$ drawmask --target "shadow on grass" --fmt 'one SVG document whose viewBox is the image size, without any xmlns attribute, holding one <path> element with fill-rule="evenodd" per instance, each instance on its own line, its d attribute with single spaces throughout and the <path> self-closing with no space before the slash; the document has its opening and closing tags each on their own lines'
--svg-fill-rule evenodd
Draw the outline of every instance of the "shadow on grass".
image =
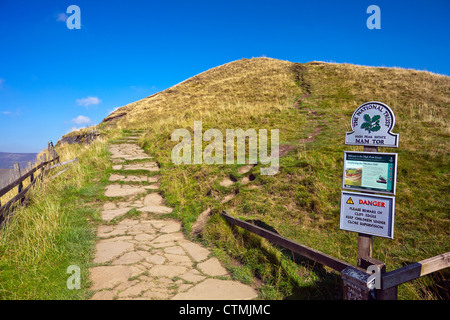
<svg viewBox="0 0 450 320">
<path fill-rule="evenodd" d="M 342 285 L 339 273 L 323 266 L 323 265 L 281 246 L 271 243 L 272 246 L 282 253 L 282 259 L 286 259 L 294 263 L 298 266 L 297 271 L 297 275 L 287 271 L 284 273 L 285 281 L 291 284 L 291 293 L 283 298 L 286 300 L 338 300 L 342 299 Z M 279 234 L 276 229 L 261 220 L 254 219 L 245 221 L 277 234 Z M 261 253 L 265 255 L 273 264 L 279 264 L 281 268 L 283 263 L 277 260 L 273 252 L 269 252 L 266 248 L 260 247 Z M 249 246 L 255 246 L 255 239 L 249 239 L 254 237 L 261 238 L 255 235 L 248 231 L 243 232 L 247 235 Z M 306 278 L 313 278 L 318 280 L 312 281 L 307 281 L 300 283 L 299 279 L 302 275 Z M 236 226 L 233 226 L 234 232 L 236 232 Z"/>
</svg>

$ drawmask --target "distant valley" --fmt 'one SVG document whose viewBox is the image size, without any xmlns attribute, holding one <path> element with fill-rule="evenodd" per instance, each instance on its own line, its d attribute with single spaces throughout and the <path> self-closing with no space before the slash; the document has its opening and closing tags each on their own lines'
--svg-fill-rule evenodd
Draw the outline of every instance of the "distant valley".
<svg viewBox="0 0 450 320">
<path fill-rule="evenodd" d="M 26 167 L 28 162 L 31 161 L 33 164 L 36 160 L 37 153 L 14 153 L 0 152 L 0 169 L 12 169 L 14 164 L 15 163 L 19 163 L 19 164 L 21 168 L 25 168 Z"/>
<path fill-rule="evenodd" d="M 22 172 L 27 166 L 28 162 L 32 161 L 31 162 L 33 166 L 36 160 L 37 153 L 14 153 L 0 152 L 0 188 L 8 184 L 14 177 L 14 163 L 19 163 Z"/>
</svg>

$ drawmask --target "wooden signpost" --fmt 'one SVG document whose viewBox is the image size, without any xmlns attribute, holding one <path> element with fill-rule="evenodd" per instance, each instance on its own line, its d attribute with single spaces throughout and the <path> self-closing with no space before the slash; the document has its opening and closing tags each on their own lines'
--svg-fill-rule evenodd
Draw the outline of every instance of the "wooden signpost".
<svg viewBox="0 0 450 320">
<path fill-rule="evenodd" d="M 358 233 L 357 266 L 365 269 L 370 265 L 375 265 L 380 269 L 385 270 L 383 263 L 372 258 L 373 250 L 373 235 L 380 236 L 393 239 L 394 225 L 395 196 L 377 196 L 376 193 L 395 194 L 397 154 L 391 154 L 395 159 L 391 164 L 382 165 L 378 162 L 388 154 L 378 153 L 378 146 L 398 148 L 398 134 L 392 133 L 395 122 L 394 112 L 384 103 L 373 101 L 365 103 L 357 108 L 352 115 L 351 122 L 352 131 L 346 133 L 345 145 L 357 145 L 364 146 L 364 152 L 359 154 L 355 153 L 353 157 L 348 157 L 347 151 L 344 156 L 343 189 L 353 190 L 361 192 L 350 192 L 342 191 L 341 200 L 340 229 Z M 366 300 L 372 297 L 367 283 L 369 274 L 365 275 L 357 270 L 347 268 L 341 272 L 344 290 L 344 299 L 349 300 L 353 299 Z M 347 168 L 349 163 L 354 165 L 352 169 Z M 349 180 L 345 182 L 346 174 Z M 386 181 L 386 187 L 382 186 Z M 378 172 L 382 173 L 377 177 Z M 351 160 L 355 162 L 345 162 Z"/>
</svg>

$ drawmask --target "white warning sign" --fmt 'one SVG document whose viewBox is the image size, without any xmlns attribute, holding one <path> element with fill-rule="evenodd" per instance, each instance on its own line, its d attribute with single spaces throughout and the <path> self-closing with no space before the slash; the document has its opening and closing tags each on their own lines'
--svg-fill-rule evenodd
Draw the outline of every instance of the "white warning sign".
<svg viewBox="0 0 450 320">
<path fill-rule="evenodd" d="M 393 238 L 394 224 L 394 219 L 395 197 L 390 196 L 370 195 L 361 193 L 342 191 L 341 196 L 340 229 L 350 231 L 394 239 Z"/>
</svg>

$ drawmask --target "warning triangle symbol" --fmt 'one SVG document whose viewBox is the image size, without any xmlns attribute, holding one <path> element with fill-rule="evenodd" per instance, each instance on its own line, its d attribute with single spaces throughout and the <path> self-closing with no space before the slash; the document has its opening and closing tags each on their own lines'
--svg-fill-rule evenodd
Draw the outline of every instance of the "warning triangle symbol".
<svg viewBox="0 0 450 320">
<path fill-rule="evenodd" d="M 354 203 L 351 197 L 350 196 L 346 203 L 349 204 L 354 204 Z"/>
</svg>

